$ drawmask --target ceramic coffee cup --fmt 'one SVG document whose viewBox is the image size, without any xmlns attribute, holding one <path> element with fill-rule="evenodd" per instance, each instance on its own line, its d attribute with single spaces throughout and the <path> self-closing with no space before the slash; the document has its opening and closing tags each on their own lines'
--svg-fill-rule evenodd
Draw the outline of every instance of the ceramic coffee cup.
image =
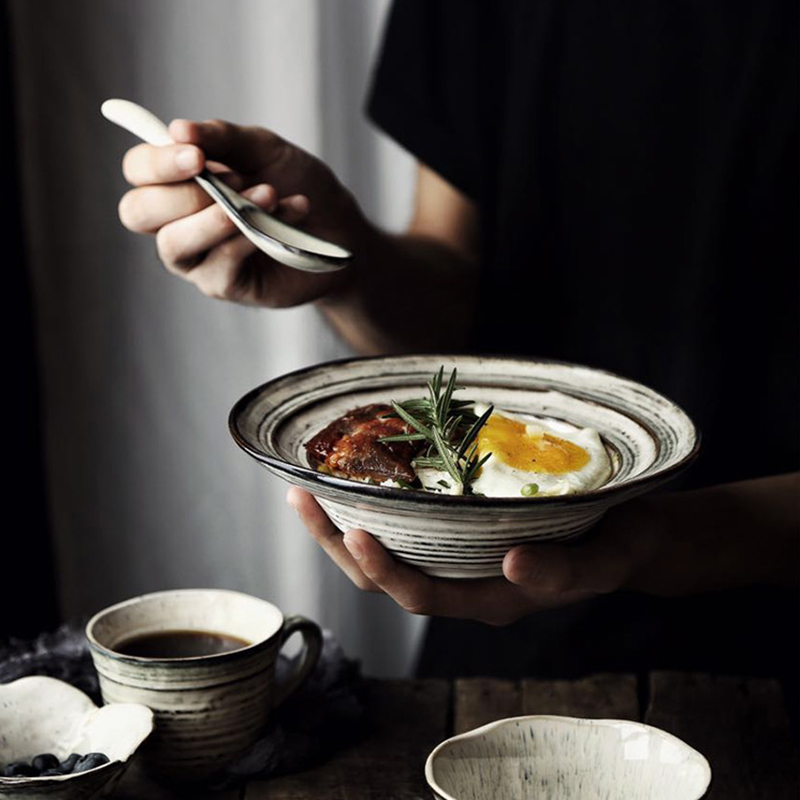
<svg viewBox="0 0 800 800">
<path fill-rule="evenodd" d="M 101 611 L 89 621 L 86 631 L 104 702 L 141 703 L 154 711 L 156 727 L 142 754 L 145 768 L 159 779 L 174 782 L 203 780 L 217 773 L 257 740 L 273 709 L 305 682 L 318 660 L 323 642 L 319 625 L 299 615 L 286 618 L 277 607 L 261 599 L 232 591 L 192 589 L 160 592 L 130 599 Z M 178 658 L 156 658 L 126 655 L 115 649 L 131 639 L 170 631 L 207 632 L 243 640 L 243 647 L 222 653 Z M 292 672 L 280 686 L 275 683 L 275 667 L 278 653 L 285 641 L 296 631 L 303 637 L 303 649 L 294 662 Z"/>
</svg>

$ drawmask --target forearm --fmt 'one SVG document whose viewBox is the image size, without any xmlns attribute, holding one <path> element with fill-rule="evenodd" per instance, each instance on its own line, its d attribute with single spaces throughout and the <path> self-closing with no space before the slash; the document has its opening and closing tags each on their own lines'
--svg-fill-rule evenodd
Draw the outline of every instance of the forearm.
<svg viewBox="0 0 800 800">
<path fill-rule="evenodd" d="M 349 244 L 356 256 L 349 279 L 338 291 L 318 301 L 317 305 L 337 332 L 356 350 L 364 355 L 390 353 L 435 351 L 458 351 L 466 346 L 474 317 L 477 271 L 475 260 L 436 239 L 413 230 L 401 235 L 390 235 L 365 222 L 354 225 L 355 232 Z"/>
<path fill-rule="evenodd" d="M 800 578 L 800 472 L 720 485 L 700 490 L 660 496 L 649 501 L 663 531 L 653 540 L 659 543 L 632 576 L 629 587 L 659 594 L 682 595 L 702 591 L 749 585 L 797 586 Z"/>
</svg>

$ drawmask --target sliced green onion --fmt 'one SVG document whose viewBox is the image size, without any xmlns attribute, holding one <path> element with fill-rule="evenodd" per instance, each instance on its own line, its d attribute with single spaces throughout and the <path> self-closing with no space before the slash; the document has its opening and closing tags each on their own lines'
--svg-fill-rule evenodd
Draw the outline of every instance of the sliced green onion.
<svg viewBox="0 0 800 800">
<path fill-rule="evenodd" d="M 534 483 L 530 483 L 525 485 L 521 488 L 521 494 L 526 497 L 530 497 L 534 496 L 539 492 L 539 488 L 538 484 Z"/>
</svg>

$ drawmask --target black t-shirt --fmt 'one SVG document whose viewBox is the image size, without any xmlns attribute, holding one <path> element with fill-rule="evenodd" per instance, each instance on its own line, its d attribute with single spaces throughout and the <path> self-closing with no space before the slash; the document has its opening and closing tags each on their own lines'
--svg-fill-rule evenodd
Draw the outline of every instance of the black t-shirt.
<svg viewBox="0 0 800 800">
<path fill-rule="evenodd" d="M 682 405 L 703 431 L 703 454 L 685 480 L 695 486 L 800 469 L 800 268 L 798 249 L 798 2 L 792 0 L 401 0 L 393 7 L 369 105 L 372 118 L 419 159 L 475 201 L 480 209 L 483 273 L 472 350 L 546 357 L 598 366 L 644 382 Z"/>
<path fill-rule="evenodd" d="M 694 487 L 800 468 L 800 261 L 798 257 L 798 3 L 786 0 L 397 0 L 389 21 L 369 103 L 370 116 L 400 144 L 478 204 L 481 224 L 482 284 L 471 350 L 562 359 L 602 367 L 649 384 L 683 405 L 705 436 L 703 455 L 686 477 Z M 622 594 L 534 616 L 509 629 L 492 630 L 466 622 L 434 620 L 420 666 L 423 674 L 576 674 L 597 669 L 677 667 L 756 673 L 790 672 L 797 660 L 797 597 L 753 590 L 672 601 Z"/>
</svg>

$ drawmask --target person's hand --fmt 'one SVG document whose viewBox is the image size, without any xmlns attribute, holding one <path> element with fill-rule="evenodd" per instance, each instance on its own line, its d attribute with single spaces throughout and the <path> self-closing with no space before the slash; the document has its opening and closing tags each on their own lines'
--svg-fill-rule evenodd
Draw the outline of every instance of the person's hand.
<svg viewBox="0 0 800 800">
<path fill-rule="evenodd" d="M 799 536 L 797 501 L 800 491 L 800 476 L 796 473 L 685 492 L 644 497 L 612 508 L 590 534 L 573 544 L 519 546 L 508 552 L 503 560 L 503 578 L 464 580 L 433 578 L 396 560 L 365 531 L 352 530 L 342 535 L 310 494 L 297 488 L 290 489 L 287 500 L 297 510 L 308 531 L 357 587 L 367 591 L 386 593 L 409 613 L 472 619 L 493 625 L 506 625 L 538 610 L 566 605 L 591 596 L 626 589 L 664 596 L 681 596 L 710 590 L 757 584 L 796 586 Z"/>
<path fill-rule="evenodd" d="M 645 562 L 657 541 L 652 517 L 647 509 L 632 503 L 609 515 L 595 535 L 577 547 L 549 545 L 516 547 L 507 554 L 503 562 L 503 577 L 467 580 L 434 578 L 396 560 L 372 537 L 363 530 L 352 530 L 343 535 L 308 492 L 293 487 L 286 496 L 313 537 L 357 587 L 365 591 L 386 593 L 408 613 L 473 619 L 492 625 L 506 625 L 538 610 L 569 604 L 588 597 L 622 588 L 636 564 Z M 652 532 L 645 531 L 645 519 Z"/>
<path fill-rule="evenodd" d="M 272 307 L 291 306 L 314 300 L 334 292 L 348 280 L 350 269 L 335 273 L 311 274 L 281 265 L 255 248 L 238 230 L 221 209 L 191 178 L 207 167 L 260 207 L 321 237 L 348 247 L 349 237 L 362 219 L 354 200 L 324 163 L 273 133 L 260 127 L 244 127 L 221 121 L 197 122 L 175 119 L 168 128 L 175 145 L 157 146 L 141 144 L 130 149 L 123 158 L 123 174 L 134 187 L 121 198 L 118 213 L 123 224 L 132 231 L 155 235 L 159 256 L 168 270 L 192 283 L 207 296 Z"/>
</svg>

